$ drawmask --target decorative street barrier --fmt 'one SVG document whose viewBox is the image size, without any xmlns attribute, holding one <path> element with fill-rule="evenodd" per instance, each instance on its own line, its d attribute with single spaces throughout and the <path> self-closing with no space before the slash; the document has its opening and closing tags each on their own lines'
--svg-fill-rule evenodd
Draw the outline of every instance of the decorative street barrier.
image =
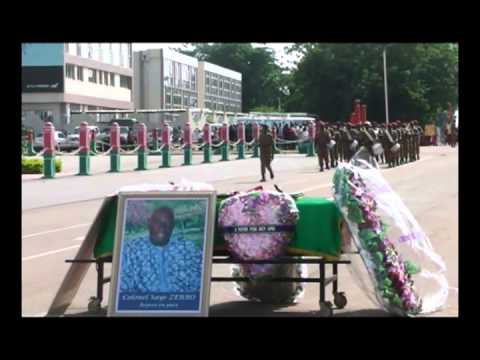
<svg viewBox="0 0 480 360">
<path fill-rule="evenodd" d="M 212 150 L 212 146 L 211 131 L 210 124 L 206 123 L 204 126 L 203 131 L 203 149 L 204 159 L 203 163 L 211 163 Z"/>
<path fill-rule="evenodd" d="M 167 168 L 171 167 L 171 155 L 170 148 L 171 146 L 170 141 L 171 133 L 171 129 L 166 122 L 164 122 L 161 135 L 162 137 L 162 163 L 161 168 Z"/>
<path fill-rule="evenodd" d="M 55 134 L 55 130 L 54 125 L 50 122 L 46 122 L 43 129 L 44 137 L 43 135 L 44 146 L 43 155 L 44 161 L 43 168 L 44 178 L 50 179 L 55 177 L 56 172 L 55 167 L 55 140 L 54 136 Z"/>
<path fill-rule="evenodd" d="M 227 123 L 225 122 L 220 129 L 220 137 L 222 141 L 221 153 L 222 159 L 221 157 L 221 161 L 229 161 L 229 148 L 230 144 L 229 139 L 229 127 Z"/>
<path fill-rule="evenodd" d="M 118 123 L 114 122 L 110 129 L 110 142 L 111 146 L 110 151 L 110 172 L 120 172 L 120 128 Z"/>
<path fill-rule="evenodd" d="M 90 154 L 94 156 L 97 155 L 98 151 L 97 152 L 96 138 L 96 134 L 94 130 L 90 130 Z"/>
<path fill-rule="evenodd" d="M 192 165 L 192 133 L 191 126 L 190 122 L 187 122 L 185 126 L 183 135 L 184 157 L 184 164 L 182 165 Z"/>
<path fill-rule="evenodd" d="M 79 141 L 80 145 L 79 152 L 79 171 L 78 175 L 90 175 L 90 149 L 91 141 L 89 144 L 89 130 L 87 121 L 80 124 L 79 137 Z"/>
<path fill-rule="evenodd" d="M 237 137 L 239 142 L 237 146 L 238 146 L 238 155 L 237 159 L 245 159 L 245 125 L 242 123 L 240 123 L 237 128 Z"/>
<path fill-rule="evenodd" d="M 138 143 L 137 158 L 137 167 L 135 170 L 139 171 L 143 170 L 147 170 L 147 155 L 148 151 L 147 144 L 147 129 L 145 124 L 141 123 L 137 125 L 137 139 Z"/>
<path fill-rule="evenodd" d="M 32 129 L 28 129 L 30 130 L 27 130 L 27 154 L 28 156 L 32 156 L 36 155 L 36 153 L 34 149 L 34 134 Z"/>
</svg>

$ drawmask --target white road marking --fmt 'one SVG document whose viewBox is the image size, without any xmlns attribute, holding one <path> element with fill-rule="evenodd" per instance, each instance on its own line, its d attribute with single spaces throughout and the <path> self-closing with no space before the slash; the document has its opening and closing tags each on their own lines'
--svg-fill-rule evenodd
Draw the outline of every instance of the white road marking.
<svg viewBox="0 0 480 360">
<path fill-rule="evenodd" d="M 56 250 L 54 250 L 42 253 L 35 255 L 22 258 L 22 262 L 31 260 L 42 257 L 55 254 L 58 253 L 70 250 L 77 248 L 78 248 L 82 245 L 76 245 L 72 246 Z"/>
<path fill-rule="evenodd" d="M 75 228 L 77 228 L 91 225 L 91 223 L 83 223 L 85 224 L 81 224 L 73 225 L 68 227 L 60 228 L 55 229 L 37 233 L 26 235 L 21 238 L 23 239 L 37 236 L 51 233 L 58 232 Z"/>
</svg>

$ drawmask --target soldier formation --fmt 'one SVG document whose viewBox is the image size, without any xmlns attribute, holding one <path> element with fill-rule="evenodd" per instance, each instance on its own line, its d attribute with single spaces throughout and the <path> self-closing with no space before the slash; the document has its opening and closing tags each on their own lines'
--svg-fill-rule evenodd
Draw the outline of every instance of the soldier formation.
<svg viewBox="0 0 480 360">
<path fill-rule="evenodd" d="M 364 147 L 379 164 L 387 164 L 389 168 L 415 161 L 420 159 L 420 144 L 423 131 L 418 121 L 413 121 L 405 122 L 395 121 L 388 124 L 382 124 L 366 122 L 362 124 L 356 124 L 348 123 L 344 124 L 338 123 L 326 123 L 321 121 L 317 121 L 316 126 L 315 147 L 317 154 L 319 163 L 320 171 L 338 166 L 338 161 L 348 162 L 361 147 Z M 383 151 L 379 150 L 383 147 Z"/>
</svg>

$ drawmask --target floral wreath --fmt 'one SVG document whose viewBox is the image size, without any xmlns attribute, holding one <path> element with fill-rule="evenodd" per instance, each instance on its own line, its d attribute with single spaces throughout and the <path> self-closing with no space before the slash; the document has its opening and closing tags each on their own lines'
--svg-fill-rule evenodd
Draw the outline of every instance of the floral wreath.
<svg viewBox="0 0 480 360">
<path fill-rule="evenodd" d="M 420 272 L 419 267 L 409 261 L 403 260 L 396 250 L 394 244 L 387 238 L 387 226 L 376 213 L 377 207 L 374 194 L 368 188 L 360 176 L 346 165 L 337 169 L 334 175 L 334 183 L 335 201 L 349 224 L 356 224 L 357 229 L 353 226 L 349 226 L 359 240 L 360 254 L 367 265 L 367 269 L 375 282 L 377 296 L 380 296 L 387 310 L 407 316 L 418 315 L 422 310 L 422 300 L 416 292 L 412 276 Z"/>
</svg>

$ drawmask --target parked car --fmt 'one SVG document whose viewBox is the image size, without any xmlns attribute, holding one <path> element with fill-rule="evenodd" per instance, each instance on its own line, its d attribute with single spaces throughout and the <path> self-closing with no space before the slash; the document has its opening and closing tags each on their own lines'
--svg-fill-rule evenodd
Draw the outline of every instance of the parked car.
<svg viewBox="0 0 480 360">
<path fill-rule="evenodd" d="M 110 143 L 110 127 L 102 129 L 97 136 L 98 140 L 106 143 Z M 120 144 L 123 145 L 127 144 L 128 142 L 129 127 L 125 126 L 120 126 Z"/>
<path fill-rule="evenodd" d="M 68 135 L 67 138 L 66 142 L 69 146 L 74 147 L 79 147 L 80 129 L 81 128 L 77 126 L 74 130 L 72 134 Z M 100 129 L 96 126 L 88 126 L 88 129 L 91 130 L 95 131 L 95 132 L 98 136 L 99 130 Z"/>
<path fill-rule="evenodd" d="M 55 131 L 55 136 L 54 134 L 55 141 L 58 146 L 61 150 L 65 148 L 66 137 L 64 133 L 60 131 Z M 40 133 L 35 137 L 34 142 L 34 148 L 35 150 L 39 150 L 43 149 L 43 133 Z"/>
</svg>

